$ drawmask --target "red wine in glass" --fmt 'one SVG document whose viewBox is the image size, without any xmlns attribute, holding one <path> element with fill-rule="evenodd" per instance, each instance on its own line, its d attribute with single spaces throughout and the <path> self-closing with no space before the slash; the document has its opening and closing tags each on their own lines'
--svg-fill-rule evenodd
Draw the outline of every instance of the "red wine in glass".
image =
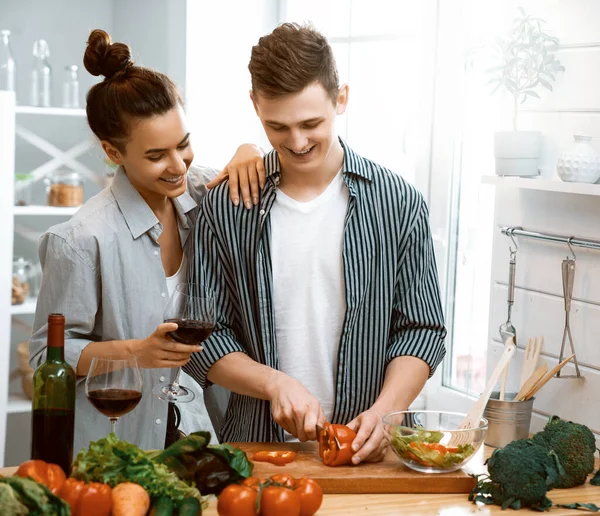
<svg viewBox="0 0 600 516">
<path fill-rule="evenodd" d="M 117 418 L 131 412 L 137 405 L 141 399 L 142 393 L 138 391 L 129 389 L 119 389 L 110 388 L 106 389 L 99 389 L 88 392 L 88 399 L 97 410 L 110 418 L 115 417 Z"/>
<path fill-rule="evenodd" d="M 108 417 L 111 423 L 111 432 L 115 432 L 116 423 L 120 417 L 132 411 L 141 400 L 143 387 L 142 378 L 136 356 L 128 354 L 107 354 L 93 357 L 86 380 L 86 394 L 88 399 L 97 410 Z"/>
<path fill-rule="evenodd" d="M 178 329 L 168 333 L 174 341 L 188 345 L 198 345 L 205 341 L 214 331 L 216 322 L 215 309 L 215 301 L 212 291 L 208 288 L 201 284 L 188 284 L 184 283 L 176 286 L 175 290 L 171 296 L 164 312 L 164 322 L 177 323 Z M 162 400 L 173 403 L 183 403 L 192 401 L 195 397 L 193 391 L 179 384 L 180 367 L 178 367 L 173 382 L 158 384 L 153 390 L 154 395 Z"/>
<path fill-rule="evenodd" d="M 209 338 L 213 332 L 215 327 L 214 323 L 192 320 L 174 318 L 163 321 L 166 323 L 176 323 L 178 326 L 177 330 L 168 333 L 176 342 L 192 345 L 195 345 Z"/>
</svg>

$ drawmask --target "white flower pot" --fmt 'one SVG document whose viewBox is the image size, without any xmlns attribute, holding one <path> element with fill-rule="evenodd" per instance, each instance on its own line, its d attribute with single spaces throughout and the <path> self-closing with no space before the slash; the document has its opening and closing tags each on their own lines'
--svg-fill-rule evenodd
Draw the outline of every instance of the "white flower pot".
<svg viewBox="0 0 600 516">
<path fill-rule="evenodd" d="M 541 133 L 538 131 L 510 131 L 508 132 L 496 132 L 494 136 L 494 151 L 496 167 L 496 174 L 500 176 L 515 176 L 530 177 L 539 175 L 538 160 L 540 152 L 541 140 Z"/>
<path fill-rule="evenodd" d="M 592 147 L 591 142 L 592 137 L 588 136 L 574 135 L 574 144 L 568 149 L 562 153 L 557 162 L 557 172 L 561 180 L 568 182 L 595 183 L 600 177 L 600 154 Z"/>
</svg>

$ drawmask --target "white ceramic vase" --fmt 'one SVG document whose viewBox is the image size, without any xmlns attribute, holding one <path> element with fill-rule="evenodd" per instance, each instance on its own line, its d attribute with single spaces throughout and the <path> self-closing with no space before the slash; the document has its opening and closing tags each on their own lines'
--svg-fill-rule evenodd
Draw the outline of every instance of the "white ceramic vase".
<svg viewBox="0 0 600 516">
<path fill-rule="evenodd" d="M 592 137 L 588 136 L 574 135 L 574 142 L 572 146 L 561 154 L 557 163 L 557 172 L 561 180 L 568 182 L 595 183 L 600 177 L 600 153 L 596 151 L 590 142 Z"/>
</svg>

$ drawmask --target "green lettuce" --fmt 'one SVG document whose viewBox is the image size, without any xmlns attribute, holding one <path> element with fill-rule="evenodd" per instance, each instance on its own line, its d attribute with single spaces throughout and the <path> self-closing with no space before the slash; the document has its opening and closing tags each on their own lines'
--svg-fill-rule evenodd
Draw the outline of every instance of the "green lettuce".
<svg viewBox="0 0 600 516">
<path fill-rule="evenodd" d="M 187 497 L 192 497 L 202 500 L 202 496 L 196 487 L 190 485 L 181 479 L 163 463 L 152 460 L 151 455 L 132 444 L 118 439 L 115 434 L 111 433 L 105 438 L 91 443 L 88 450 L 82 450 L 77 456 L 73 465 L 72 476 L 87 482 L 100 482 L 108 484 L 113 487 L 122 482 L 134 482 L 144 487 L 152 499 L 166 496 L 177 502 Z"/>
</svg>

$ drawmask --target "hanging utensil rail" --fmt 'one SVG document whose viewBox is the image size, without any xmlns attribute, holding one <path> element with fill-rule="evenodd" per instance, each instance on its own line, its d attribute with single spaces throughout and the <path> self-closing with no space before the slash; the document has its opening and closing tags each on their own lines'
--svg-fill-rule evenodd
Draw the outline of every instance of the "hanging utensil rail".
<svg viewBox="0 0 600 516">
<path fill-rule="evenodd" d="M 521 227 L 505 227 L 500 227 L 502 234 L 509 236 L 515 236 L 560 243 L 573 246 L 591 249 L 600 250 L 600 241 L 589 239 L 538 232 L 524 229 Z"/>
</svg>

